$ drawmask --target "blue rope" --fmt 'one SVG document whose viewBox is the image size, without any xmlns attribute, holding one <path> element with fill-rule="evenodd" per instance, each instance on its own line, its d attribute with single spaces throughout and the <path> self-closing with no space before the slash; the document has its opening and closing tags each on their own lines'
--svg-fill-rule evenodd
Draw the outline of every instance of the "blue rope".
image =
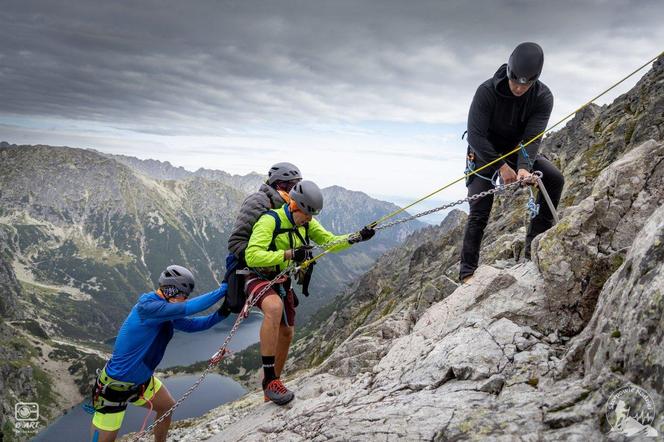
<svg viewBox="0 0 664 442">
<path fill-rule="evenodd" d="M 540 205 L 536 203 L 535 197 L 531 187 L 529 185 L 528 187 L 530 195 L 529 199 L 527 203 L 527 209 L 529 212 L 531 219 L 536 217 L 539 213 Z M 521 152 L 524 158 L 528 162 L 531 173 L 534 166 L 524 145 L 521 142 L 520 146 Z"/>
<path fill-rule="evenodd" d="M 534 166 L 533 162 L 530 158 L 528 153 L 523 143 L 520 143 L 520 146 L 521 152 L 524 158 L 528 163 L 530 168 L 530 171 L 531 173 Z"/>
<path fill-rule="evenodd" d="M 81 405 L 81 406 L 84 411 L 89 414 L 94 414 L 96 411 L 94 407 L 91 403 L 85 403 Z"/>
<path fill-rule="evenodd" d="M 536 217 L 539 213 L 540 208 L 540 204 L 537 204 L 536 201 L 534 194 L 531 187 L 529 185 L 528 187 L 530 194 L 530 195 L 529 199 L 527 203 L 527 210 L 529 211 L 530 217 L 531 219 Z"/>
</svg>

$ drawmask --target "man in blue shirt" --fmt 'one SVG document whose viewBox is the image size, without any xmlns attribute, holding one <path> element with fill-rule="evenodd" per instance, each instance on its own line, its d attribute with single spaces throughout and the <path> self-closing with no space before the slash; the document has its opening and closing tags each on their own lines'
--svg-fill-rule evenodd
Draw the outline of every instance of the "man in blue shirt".
<svg viewBox="0 0 664 442">
<path fill-rule="evenodd" d="M 228 316 L 218 311 L 206 316 L 189 318 L 189 316 L 207 309 L 225 296 L 227 288 L 225 282 L 217 289 L 187 301 L 194 287 L 194 276 L 188 269 L 177 265 L 170 265 L 160 274 L 158 291 L 142 294 L 121 327 L 116 340 L 113 354 L 96 381 L 93 393 L 93 404 L 95 411 L 92 423 L 93 442 L 113 441 L 117 436 L 128 404 L 149 407 L 155 411 L 157 419 L 167 412 L 175 402 L 165 386 L 153 374 L 161 360 L 175 329 L 187 332 L 195 332 L 208 329 Z M 165 441 L 171 420 L 170 415 L 154 427 L 155 441 Z"/>
</svg>

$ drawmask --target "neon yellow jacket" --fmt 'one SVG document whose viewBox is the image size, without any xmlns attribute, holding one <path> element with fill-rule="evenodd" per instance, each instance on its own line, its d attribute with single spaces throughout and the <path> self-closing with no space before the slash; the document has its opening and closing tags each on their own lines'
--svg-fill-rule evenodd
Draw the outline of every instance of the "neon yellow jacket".
<svg viewBox="0 0 664 442">
<path fill-rule="evenodd" d="M 293 235 L 293 248 L 290 244 L 288 233 L 279 234 L 275 239 L 276 252 L 269 249 L 276 226 L 276 221 L 272 216 L 263 214 L 253 226 L 251 237 L 245 252 L 245 260 L 248 266 L 254 268 L 262 268 L 278 266 L 280 271 L 286 268 L 291 262 L 284 260 L 284 250 L 299 247 L 303 245 L 297 235 Z M 331 249 L 335 252 L 343 250 L 350 246 L 347 240 L 349 235 L 335 235 L 324 229 L 317 220 L 313 219 L 309 222 L 309 239 L 320 245 L 335 241 L 345 240 Z M 284 205 L 280 208 L 274 210 L 280 218 L 282 229 L 288 229 L 294 226 L 288 206 Z M 298 229 L 303 239 L 305 237 L 305 227 L 301 225 Z"/>
</svg>

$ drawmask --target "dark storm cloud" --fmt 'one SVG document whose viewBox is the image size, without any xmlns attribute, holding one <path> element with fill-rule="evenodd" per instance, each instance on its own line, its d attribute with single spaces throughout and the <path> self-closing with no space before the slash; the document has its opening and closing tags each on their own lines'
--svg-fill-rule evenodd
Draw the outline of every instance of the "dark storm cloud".
<svg viewBox="0 0 664 442">
<path fill-rule="evenodd" d="M 661 50 L 663 7 L 661 1 L 528 2 L 503 0 L 494 2 L 386 1 L 149 1 L 133 2 L 80 0 L 54 1 L 4 1 L 0 14 L 0 114 L 94 120 L 137 131 L 164 134 L 185 132 L 220 133 L 239 125 L 259 125 L 264 123 L 371 120 L 461 122 L 475 86 L 494 71 L 515 44 L 526 39 L 540 41 L 547 52 L 547 60 L 566 60 L 552 67 L 550 72 L 575 72 L 587 57 L 618 57 L 626 66 L 613 66 L 617 72 L 628 70 L 644 53 Z"/>
</svg>

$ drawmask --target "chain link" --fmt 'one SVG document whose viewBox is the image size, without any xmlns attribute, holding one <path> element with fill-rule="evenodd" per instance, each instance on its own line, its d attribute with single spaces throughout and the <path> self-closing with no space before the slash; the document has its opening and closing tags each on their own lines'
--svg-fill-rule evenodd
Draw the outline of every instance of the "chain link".
<svg viewBox="0 0 664 442">
<path fill-rule="evenodd" d="M 228 345 L 243 321 L 248 316 L 249 312 L 263 295 L 281 278 L 287 275 L 291 276 L 296 269 L 293 267 L 289 266 L 272 279 L 257 295 L 247 299 L 242 311 L 238 315 L 234 324 L 229 334 L 224 341 L 222 345 L 210 359 L 208 365 L 199 378 L 183 395 L 175 404 L 143 431 L 133 436 L 130 441 L 134 442 L 140 440 L 143 436 L 147 436 L 154 428 L 157 425 L 173 413 L 199 386 L 211 371 L 223 358 L 228 352 Z"/>
</svg>

